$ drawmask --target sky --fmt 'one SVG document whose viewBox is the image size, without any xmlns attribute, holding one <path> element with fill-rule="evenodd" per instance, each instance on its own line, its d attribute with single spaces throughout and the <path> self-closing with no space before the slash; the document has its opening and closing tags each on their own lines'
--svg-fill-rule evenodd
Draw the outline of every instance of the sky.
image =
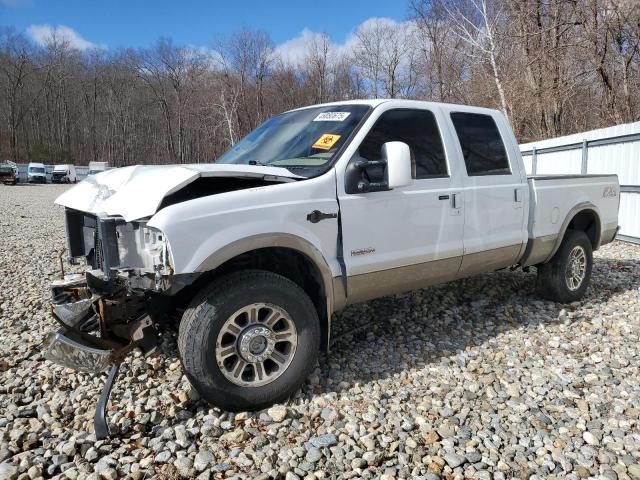
<svg viewBox="0 0 640 480">
<path fill-rule="evenodd" d="M 303 2 L 299 0 L 226 0 L 193 1 L 143 0 L 0 0 L 0 26 L 11 26 L 27 35 L 38 44 L 44 42 L 54 29 L 68 39 L 73 46 L 81 50 L 92 48 L 149 47 L 160 37 L 171 37 L 175 44 L 192 46 L 198 48 L 211 48 L 215 39 L 233 32 L 244 26 L 265 30 L 280 49 L 294 51 L 305 38 L 323 32 L 329 34 L 334 44 L 341 45 L 347 43 L 358 26 L 374 18 L 380 18 L 395 22 L 402 22 L 408 14 L 408 0 L 330 0 Z"/>
</svg>

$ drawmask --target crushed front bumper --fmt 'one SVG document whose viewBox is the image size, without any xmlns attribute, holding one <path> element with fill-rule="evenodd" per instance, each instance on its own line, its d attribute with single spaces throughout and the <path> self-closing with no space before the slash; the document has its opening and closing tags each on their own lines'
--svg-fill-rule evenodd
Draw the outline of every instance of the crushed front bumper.
<svg viewBox="0 0 640 480">
<path fill-rule="evenodd" d="M 112 363 L 113 347 L 98 337 L 89 335 L 87 325 L 97 324 L 97 314 L 93 305 L 100 297 L 96 295 L 92 295 L 87 288 L 84 275 L 72 274 L 53 282 L 51 286 L 52 296 L 51 313 L 61 326 L 59 330 L 48 335 L 43 344 L 43 351 L 45 358 L 63 366 L 85 372 L 98 373 L 106 369 Z"/>
<path fill-rule="evenodd" d="M 80 338 L 73 339 L 73 332 L 69 330 L 65 331 L 62 329 L 48 335 L 43 345 L 43 351 L 45 358 L 53 362 L 62 366 L 84 372 L 94 373 L 98 373 L 105 370 L 112 363 L 113 350 L 107 349 L 96 348 L 90 345 L 84 340 Z"/>
<path fill-rule="evenodd" d="M 50 333 L 44 342 L 43 351 L 46 358 L 60 365 L 85 372 L 98 373 L 104 371 L 109 365 L 120 363 L 125 356 L 138 346 L 146 353 L 152 352 L 158 337 L 149 316 L 141 312 L 126 322 L 122 321 L 122 312 L 131 313 L 126 308 L 127 304 L 134 303 L 122 293 L 113 296 L 96 292 L 87 285 L 86 275 L 72 274 L 53 282 L 51 286 L 52 296 L 51 313 L 61 327 L 58 331 Z"/>
</svg>

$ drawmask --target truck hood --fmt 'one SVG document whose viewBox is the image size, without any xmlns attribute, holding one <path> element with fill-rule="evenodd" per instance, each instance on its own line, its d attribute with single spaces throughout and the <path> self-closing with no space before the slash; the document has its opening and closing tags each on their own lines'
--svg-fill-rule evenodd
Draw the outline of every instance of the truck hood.
<svg viewBox="0 0 640 480">
<path fill-rule="evenodd" d="M 122 216 L 127 222 L 151 216 L 157 211 L 165 197 L 182 189 L 199 178 L 208 177 L 251 178 L 277 183 L 288 182 L 303 178 L 284 168 L 247 165 L 219 164 L 192 164 L 194 165 L 134 166 L 113 169 L 90 176 L 58 197 L 54 203 L 73 209 L 94 214 L 105 214 L 111 216 Z"/>
</svg>

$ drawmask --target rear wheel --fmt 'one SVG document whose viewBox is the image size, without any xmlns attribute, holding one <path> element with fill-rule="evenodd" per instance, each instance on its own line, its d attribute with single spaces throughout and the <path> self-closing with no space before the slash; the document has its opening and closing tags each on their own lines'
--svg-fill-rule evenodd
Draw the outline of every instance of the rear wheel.
<svg viewBox="0 0 640 480">
<path fill-rule="evenodd" d="M 591 242 L 585 233 L 581 231 L 569 230 L 566 235 L 560 247 L 554 256 L 549 262 L 538 267 L 537 288 L 540 294 L 546 299 L 566 303 L 578 300 L 584 296 L 590 280 L 593 262 L 593 256 Z"/>
<path fill-rule="evenodd" d="M 287 398 L 298 389 L 316 363 L 320 342 L 320 325 L 314 305 L 304 291 L 297 285 L 284 277 L 270 272 L 253 270 L 238 272 L 222 278 L 204 289 L 192 302 L 181 320 L 178 343 L 183 368 L 190 381 L 205 400 L 227 410 L 250 410 L 263 408 Z"/>
</svg>

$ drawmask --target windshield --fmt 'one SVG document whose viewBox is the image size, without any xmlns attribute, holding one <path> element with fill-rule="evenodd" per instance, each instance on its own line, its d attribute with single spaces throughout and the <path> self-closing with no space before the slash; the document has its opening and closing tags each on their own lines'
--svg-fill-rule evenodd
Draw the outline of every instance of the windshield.
<svg viewBox="0 0 640 480">
<path fill-rule="evenodd" d="M 41 167 L 29 167 L 29 172 L 34 173 L 45 173 L 45 169 Z"/>
<path fill-rule="evenodd" d="M 292 169 L 311 169 L 305 173 L 312 174 L 314 170 L 322 170 L 332 162 L 336 153 L 347 140 L 370 108 L 366 105 L 334 105 L 306 109 L 285 113 L 269 119 L 219 158 L 216 163 L 229 164 L 248 164 L 276 166 Z"/>
</svg>

